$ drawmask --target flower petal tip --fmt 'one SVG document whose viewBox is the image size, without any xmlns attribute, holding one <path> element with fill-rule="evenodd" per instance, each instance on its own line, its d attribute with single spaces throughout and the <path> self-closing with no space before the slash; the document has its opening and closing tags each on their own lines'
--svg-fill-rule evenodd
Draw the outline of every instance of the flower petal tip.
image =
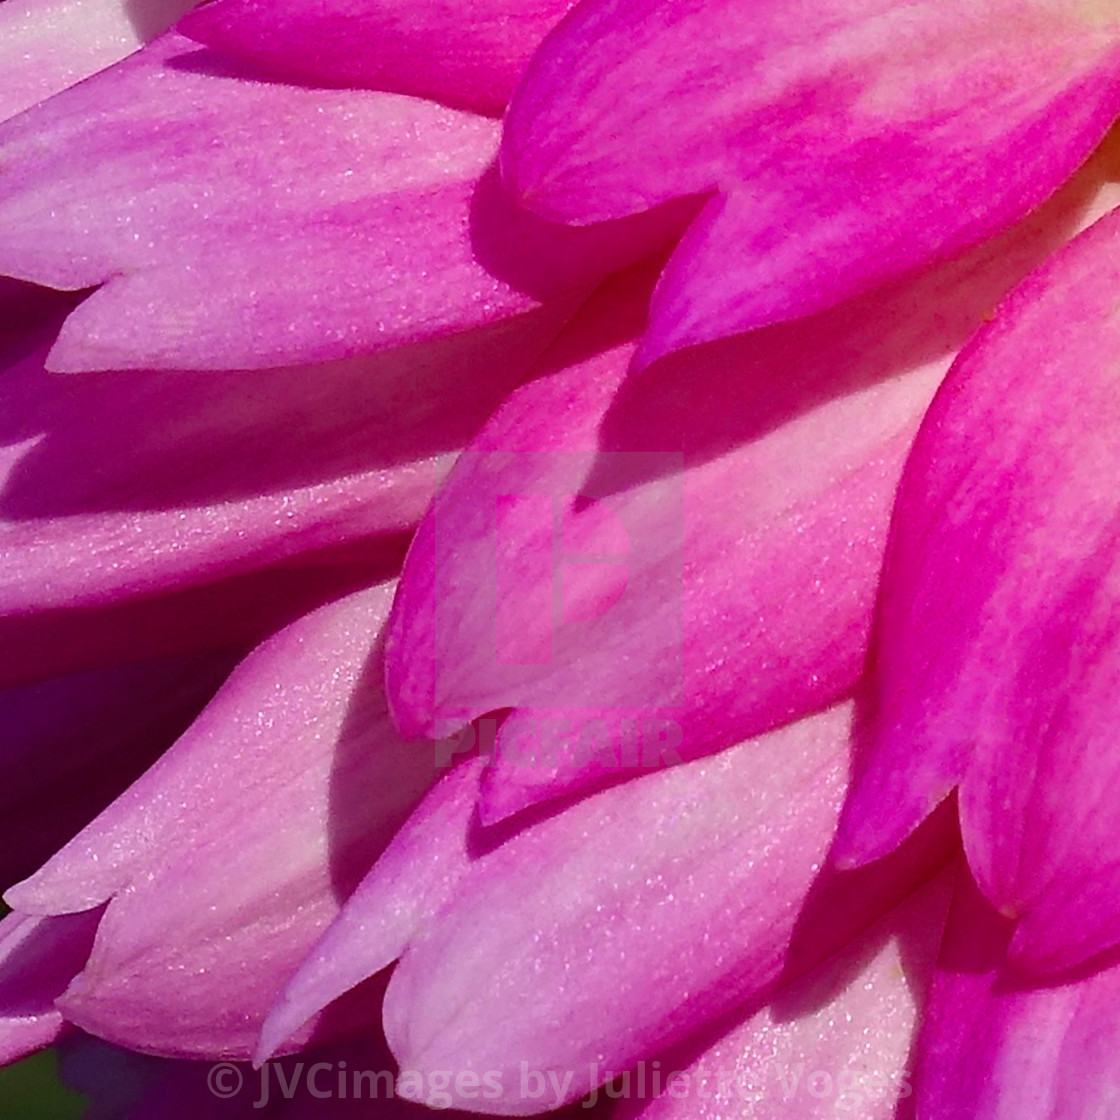
<svg viewBox="0 0 1120 1120">
<path fill-rule="evenodd" d="M 864 813 L 855 797 L 850 796 L 844 810 L 830 855 L 830 862 L 838 870 L 844 872 L 853 871 L 884 858 L 900 846 L 917 825 L 900 827 L 892 822 L 884 822 Z"/>
<path fill-rule="evenodd" d="M 497 159 L 497 166 L 504 194 L 519 208 L 551 221 L 566 222 L 566 215 L 556 212 L 548 203 L 549 194 L 544 176 L 527 170 L 516 145 L 510 141 L 513 126 L 507 114 L 507 121 Z"/>
<path fill-rule="evenodd" d="M 1008 946 L 1007 957 L 1010 969 L 1025 977 L 1047 979 L 1085 968 L 1091 972 L 1115 959 L 1117 939 L 1115 930 L 1110 923 L 1082 928 L 1075 911 L 1069 910 L 1058 923 L 1051 920 L 1045 909 L 1024 913 L 1013 905 L 996 907 L 1001 916 L 1018 922 Z"/>
<path fill-rule="evenodd" d="M 486 772 L 475 809 L 476 820 L 484 830 L 499 825 L 547 800 L 553 787 L 547 786 L 540 791 L 507 781 L 495 780 L 493 767 Z"/>
<path fill-rule="evenodd" d="M 251 1058 L 253 1068 L 257 1070 L 276 1055 L 285 1041 L 302 1026 L 305 1020 L 293 1008 L 291 1002 L 285 999 L 270 1013 L 263 1023 L 258 1042 Z"/>
</svg>

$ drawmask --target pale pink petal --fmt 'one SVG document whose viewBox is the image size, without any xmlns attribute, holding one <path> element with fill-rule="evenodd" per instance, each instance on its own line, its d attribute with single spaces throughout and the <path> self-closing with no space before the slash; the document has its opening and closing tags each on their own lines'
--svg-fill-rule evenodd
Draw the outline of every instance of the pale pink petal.
<svg viewBox="0 0 1120 1120">
<path fill-rule="evenodd" d="M 97 926 L 99 914 L 87 913 L 57 917 L 33 917 L 13 912 L 0 921 L 0 1064 L 6 1064 L 54 1042 L 64 1030 L 63 1016 L 55 1009 L 54 1001 L 86 962 Z"/>
<path fill-rule="evenodd" d="M 8 902 L 24 913 L 60 914 L 108 903 L 89 962 L 56 1003 L 67 1019 L 93 1033 L 133 1049 L 170 1055 L 245 1058 L 251 1053 L 264 1016 L 286 980 L 439 771 L 433 746 L 403 743 L 391 730 L 379 681 L 378 634 L 392 589 L 390 584 L 333 604 L 291 626 L 251 654 L 181 740 L 134 786 L 30 880 L 7 892 Z M 337 1031 L 369 1019 L 376 1008 L 359 999 L 317 1025 L 321 1031 Z M 297 1038 L 304 1042 L 316 1024 L 309 1024 Z"/>
<path fill-rule="evenodd" d="M 660 285 L 639 362 L 755 327 L 815 312 L 917 265 L 946 256 L 1015 222 L 1068 178 L 1096 145 L 1120 108 L 1120 18 L 1104 4 L 1004 0 L 978 6 L 967 0 L 762 0 L 746 8 L 737 0 L 681 4 L 634 4 L 626 0 L 584 0 L 545 42 L 533 59 L 506 117 L 502 162 L 506 180 L 523 203 L 547 218 L 580 224 L 631 215 L 678 196 L 712 195 L 710 203 L 671 261 Z"/>
<path fill-rule="evenodd" d="M 680 229 L 680 216 L 672 210 L 599 229 L 571 231 L 515 210 L 490 171 L 499 137 L 496 121 L 398 95 L 287 85 L 171 33 L 125 61 L 0 128 L 6 174 L 0 186 L 0 270 L 12 276 L 70 290 L 104 284 L 72 314 L 52 352 L 51 368 L 68 371 L 123 368 L 258 368 L 339 359 L 497 322 L 588 287 L 613 268 L 643 256 Z"/>
<path fill-rule="evenodd" d="M 392 976 L 385 1000 L 385 1032 L 403 1071 L 469 1070 L 496 1074 L 503 1090 L 500 1099 L 480 1101 L 456 1094 L 453 1104 L 467 1109 L 517 1115 L 545 1111 L 585 1094 L 607 1070 L 624 1070 L 765 992 L 783 975 L 791 979 L 819 963 L 916 887 L 953 850 L 954 838 L 940 828 L 923 835 L 917 846 L 855 876 L 821 872 L 845 786 L 851 706 L 845 705 L 705 760 L 653 774 L 591 796 L 482 853 L 445 908 L 413 940 Z M 521 1070 L 540 1071 L 544 1087 L 539 1095 L 521 1087 Z M 404 1072 L 398 1091 L 410 1091 Z"/>
<path fill-rule="evenodd" d="M 911 1050 L 924 1005 L 952 891 L 952 873 L 945 870 L 813 972 L 780 991 L 770 1004 L 749 1016 L 681 1068 L 669 1087 L 669 1075 L 676 1067 L 668 1061 L 645 1062 L 606 1091 L 625 1093 L 618 1108 L 620 1117 L 642 1116 L 644 1120 L 731 1120 L 763 1116 L 770 1120 L 828 1120 L 845 1115 L 867 1120 L 895 1120 L 898 1102 L 912 1096 Z M 661 1073 L 656 1090 L 652 1079 L 655 1072 Z"/>
<path fill-rule="evenodd" d="M 1113 964 L 1062 983 L 1033 987 L 1004 963 L 1012 924 L 995 913 L 962 871 L 923 1031 L 916 1085 L 917 1114 L 945 1120 L 1101 1120 L 1114 1115 L 1120 1096 L 1120 1075 L 1115 1058 L 1120 1039 L 1116 1011 L 1120 993 L 1120 970 Z"/>
<path fill-rule="evenodd" d="M 5 777 L 0 792 L 0 889 L 31 874 L 140 775 L 186 729 L 234 665 L 232 654 L 195 656 L 119 666 L 0 692 L 0 763 Z"/>
<path fill-rule="evenodd" d="M 644 310 L 644 289 L 626 276 L 587 305 L 538 368 L 539 376 L 514 394 L 461 457 L 418 531 L 406 563 L 390 629 L 387 680 L 395 717 L 408 734 L 442 735 L 489 710 L 516 709 L 502 727 L 482 809 L 487 820 L 503 817 L 546 797 L 725 746 L 831 702 L 852 687 L 863 667 L 894 490 L 923 411 L 958 348 L 1004 293 L 1080 223 L 1118 199 L 1115 186 L 1101 187 L 1102 166 L 1097 163 L 1039 214 L 999 239 L 927 274 L 797 324 L 780 326 L 684 353 L 635 374 L 627 370 Z"/>
<path fill-rule="evenodd" d="M 220 377 L 201 373 L 53 377 L 43 372 L 42 357 L 56 328 L 42 319 L 67 301 L 14 284 L 4 294 L 12 328 L 0 390 L 0 489 L 0 678 L 5 684 L 107 664 L 236 642 L 252 642 L 318 603 L 393 572 L 399 563 L 405 538 L 459 449 L 518 380 L 569 313 L 561 303 L 482 330 L 349 361 Z M 41 333 L 37 343 L 23 328 L 28 322 Z M 296 562 L 305 570 L 277 569 Z"/>
<path fill-rule="evenodd" d="M 1111 730 L 1120 714 L 1117 691 L 1120 510 L 1114 482 L 1120 463 L 1114 432 L 1120 420 L 1120 336 L 1115 327 L 1115 293 L 1120 282 L 1120 213 L 1113 211 L 1012 294 L 959 360 L 927 418 L 900 492 L 884 584 L 879 662 L 880 730 L 848 811 L 844 853 L 849 861 L 867 860 L 888 849 L 959 783 L 965 851 L 984 893 L 1004 915 L 1023 918 L 1012 946 L 1021 965 L 1037 971 L 1070 967 L 1120 941 L 1120 865 L 1114 840 L 1120 825 L 1120 754 Z"/>
<path fill-rule="evenodd" d="M 5 0 L 0 6 L 0 72 L 5 76 L 0 84 L 0 120 L 7 119 L 127 56 L 143 44 L 161 33 L 195 5 L 198 0 Z"/>
<path fill-rule="evenodd" d="M 404 534 L 410 532 L 460 449 L 525 373 L 562 325 L 569 310 L 558 304 L 479 330 L 329 364 L 226 374 L 203 371 L 101 373 L 63 377 L 44 372 L 43 359 L 54 333 L 48 325 L 35 348 L 3 372 L 0 385 L 0 614 L 7 616 L 61 608 L 92 607 L 214 581 L 360 541 L 368 555 L 381 551 L 386 564 L 400 559 Z"/>
<path fill-rule="evenodd" d="M 336 86 L 357 86 L 409 94 L 484 113 L 501 114 L 521 73 L 541 39 L 571 6 L 574 0 L 474 0 L 468 5 L 452 0 L 323 0 L 313 5 L 301 0 L 219 0 L 179 23 L 178 31 L 225 52 L 259 61 L 284 76 Z"/>
<path fill-rule="evenodd" d="M 322 1008 L 396 960 L 412 938 L 451 896 L 470 866 L 482 761 L 476 758 L 462 763 L 439 781 L 406 821 L 295 974 L 265 1022 L 255 1058 L 258 1062 L 270 1057 L 281 1044 Z"/>
</svg>

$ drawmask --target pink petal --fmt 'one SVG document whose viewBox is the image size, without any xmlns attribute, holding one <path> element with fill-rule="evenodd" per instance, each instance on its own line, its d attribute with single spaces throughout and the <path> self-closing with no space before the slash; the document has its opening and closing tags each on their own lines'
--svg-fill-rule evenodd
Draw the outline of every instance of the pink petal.
<svg viewBox="0 0 1120 1120">
<path fill-rule="evenodd" d="M 670 1089 L 654 1092 L 654 1063 L 646 1062 L 613 1088 L 632 1091 L 620 1104 L 621 1116 L 641 1116 L 645 1120 L 737 1120 L 745 1116 L 764 1116 L 769 1120 L 827 1120 L 848 1114 L 866 1120 L 895 1120 L 897 1104 L 913 1094 L 909 1062 L 952 891 L 952 872 L 945 871 L 924 886 L 820 967 L 781 991 L 771 1004 L 752 1014 L 684 1066 Z M 666 1086 L 672 1063 L 658 1062 L 661 1086 Z"/>
<path fill-rule="evenodd" d="M 952 838 L 935 830 L 912 849 L 854 877 L 818 872 L 829 845 L 845 783 L 850 706 L 842 706 L 711 758 L 640 778 L 590 797 L 508 839 L 479 858 L 448 904 L 414 939 L 393 974 L 385 999 L 385 1033 L 402 1068 L 426 1077 L 439 1069 L 496 1073 L 503 1096 L 483 1102 L 457 1095 L 452 1103 L 467 1109 L 518 1115 L 548 1110 L 587 1092 L 607 1070 L 622 1070 L 688 1036 L 698 1028 L 763 993 L 783 974 L 791 978 L 812 967 L 909 893 L 952 850 Z M 521 1069 L 555 1074 L 558 1082 L 536 1095 L 521 1089 Z"/>
<path fill-rule="evenodd" d="M 664 273 L 638 363 L 643 364 L 683 347 L 820 310 L 931 259 L 947 256 L 1015 222 L 1054 191 L 1090 153 L 1120 109 L 1118 18 L 1095 5 L 1060 7 L 1045 1 L 1000 0 L 980 8 L 966 0 L 796 2 L 764 0 L 744 10 L 738 0 L 652 5 L 616 0 L 584 0 L 536 53 L 507 115 L 502 159 L 506 180 L 523 203 L 549 219 L 580 224 L 632 215 L 676 196 L 713 196 Z"/>
<path fill-rule="evenodd" d="M 119 666 L 0 692 L 0 725 L 4 730 L 0 758 L 5 780 L 0 792 L 0 888 L 29 875 L 134 781 L 189 725 L 233 666 L 231 655 L 197 656 Z"/>
<path fill-rule="evenodd" d="M 993 912 L 964 871 L 961 876 L 924 1027 L 915 1096 L 920 1115 L 946 1120 L 1095 1120 L 1112 1115 L 1120 1092 L 1115 1056 L 1120 1040 L 1115 1012 L 1120 993 L 1120 969 L 1113 965 L 1061 984 L 1034 987 L 1003 967 L 1012 925 Z"/>
<path fill-rule="evenodd" d="M 8 173 L 0 193 L 0 269 L 13 276 L 71 290 L 105 284 L 72 314 L 52 352 L 51 368 L 68 371 L 123 368 L 259 368 L 339 359 L 501 321 L 589 286 L 614 267 L 643 256 L 680 228 L 673 211 L 601 229 L 569 231 L 516 211 L 488 172 L 498 141 L 496 122 L 396 95 L 284 85 L 171 33 L 133 57 L 0 128 Z"/>
<path fill-rule="evenodd" d="M 289 1036 L 335 999 L 394 962 L 417 933 L 450 898 L 470 866 L 482 761 L 477 757 L 458 766 L 437 783 L 402 826 L 288 984 L 264 1024 L 254 1061 L 269 1059 Z"/>
<path fill-rule="evenodd" d="M 45 328 L 39 345 L 6 370 L 0 383 L 0 613 L 12 615 L 62 608 L 93 607 L 224 579 L 296 558 L 361 542 L 366 554 L 382 554 L 382 565 L 399 562 L 403 535 L 414 527 L 458 451 L 527 371 L 568 315 L 559 304 L 482 330 L 329 364 L 218 375 L 212 372 L 114 373 L 59 378 L 43 371 L 43 359 L 54 331 Z"/>
<path fill-rule="evenodd" d="M 873 858 L 891 847 L 959 782 L 965 849 L 984 894 L 1007 916 L 1022 917 L 1012 948 L 1021 965 L 1037 971 L 1070 967 L 1120 941 L 1120 870 L 1114 840 L 1120 826 L 1120 759 L 1111 730 L 1117 716 L 1117 588 L 1118 507 L 1113 478 L 1120 468 L 1114 433 L 1120 412 L 1114 369 L 1120 360 L 1114 293 L 1120 281 L 1120 213 L 1113 211 L 1015 291 L 959 360 L 926 420 L 900 492 L 884 589 L 880 650 L 880 729 L 848 810 L 844 855 L 851 862 Z"/>
<path fill-rule="evenodd" d="M 0 71 L 5 76 L 0 88 L 0 120 L 5 120 L 114 63 L 167 29 L 184 13 L 194 6 L 195 0 L 8 0 L 0 5 Z"/>
<path fill-rule="evenodd" d="M 516 709 L 501 728 L 482 812 L 491 821 L 553 795 L 728 745 L 827 704 L 852 687 L 863 667 L 891 503 L 918 420 L 956 351 L 1003 293 L 1086 216 L 1118 198 L 1114 187 L 1101 188 L 1102 167 L 1096 164 L 1038 215 L 1004 237 L 930 273 L 809 320 L 710 345 L 627 375 L 646 294 L 635 277 L 623 278 L 588 305 L 538 367 L 539 376 L 511 397 L 460 459 L 412 542 L 391 624 L 386 677 L 395 716 L 407 734 L 442 735 L 489 710 Z"/>
<path fill-rule="evenodd" d="M 89 954 L 99 915 L 95 913 L 41 918 L 12 913 L 0 921 L 0 1064 L 6 1064 L 56 1041 L 64 1029 L 63 1016 L 54 1008 L 54 1001 L 84 964 Z"/>
<path fill-rule="evenodd" d="M 41 361 L 70 298 L 9 282 L 0 291 L 0 362 L 7 366 L 0 382 L 0 589 L 0 682 L 7 684 L 130 660 L 257 640 L 307 609 L 397 570 L 407 533 L 421 513 L 456 452 L 522 375 L 568 314 L 562 303 L 480 331 L 401 348 L 375 357 L 220 378 L 202 373 L 50 377 Z"/>
<path fill-rule="evenodd" d="M 379 681 L 378 634 L 392 588 L 385 585 L 327 607 L 286 629 L 250 655 L 174 749 L 34 877 L 8 892 L 8 901 L 22 913 L 60 914 L 108 903 L 89 962 L 56 1003 L 66 1018 L 92 1033 L 131 1048 L 170 1055 L 245 1058 L 251 1053 L 264 1016 L 284 983 L 438 772 L 433 748 L 403 743 L 391 730 Z M 370 1018 L 371 1009 L 361 998 L 317 1026 L 338 1032 Z M 306 1041 L 314 1023 L 288 1044 Z"/>
<path fill-rule="evenodd" d="M 310 5 L 299 0 L 219 0 L 179 23 L 178 31 L 227 53 L 259 61 L 286 77 L 304 79 L 329 85 L 373 88 L 409 94 L 484 113 L 501 114 L 525 65 L 542 38 L 571 6 L 574 0 L 477 0 L 468 6 L 445 0 L 418 4 L 403 0 L 331 0 Z"/>
</svg>

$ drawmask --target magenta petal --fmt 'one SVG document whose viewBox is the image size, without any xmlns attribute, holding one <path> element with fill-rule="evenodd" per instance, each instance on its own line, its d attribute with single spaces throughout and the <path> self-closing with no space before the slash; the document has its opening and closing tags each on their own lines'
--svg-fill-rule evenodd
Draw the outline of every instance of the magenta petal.
<svg viewBox="0 0 1120 1120">
<path fill-rule="evenodd" d="M 482 761 L 476 758 L 455 768 L 434 787 L 406 821 L 284 990 L 282 997 L 265 1022 L 255 1060 L 265 1060 L 306 1021 L 344 993 L 396 960 L 416 933 L 446 903 L 471 864 L 470 843 L 475 823 Z"/>
<path fill-rule="evenodd" d="M 51 368 L 68 371 L 123 368 L 256 368 L 333 360 L 494 323 L 587 288 L 612 269 L 641 257 L 679 230 L 681 218 L 672 211 L 598 229 L 572 231 L 516 211 L 489 170 L 498 143 L 498 125 L 486 118 L 391 94 L 285 85 L 171 33 L 131 58 L 0 128 L 6 171 L 0 187 L 0 271 L 67 290 L 103 284 L 68 320 L 52 353 Z"/>
<path fill-rule="evenodd" d="M 512 395 L 461 457 L 419 529 L 407 560 L 390 627 L 386 676 L 394 715 L 407 733 L 441 735 L 490 710 L 515 708 L 501 728 L 482 811 L 491 821 L 548 797 L 728 745 L 828 703 L 852 687 L 863 667 L 894 489 L 919 420 L 953 355 L 997 300 L 1092 210 L 1117 199 L 1096 165 L 1028 223 L 938 269 L 795 325 L 780 326 L 677 355 L 639 373 L 627 373 L 647 291 L 635 276 L 623 277 L 588 304 L 537 368 L 542 375 Z"/>
<path fill-rule="evenodd" d="M 445 0 L 416 3 L 409 0 L 323 0 L 313 5 L 301 0 L 219 0 L 179 23 L 178 31 L 228 53 L 260 61 L 284 76 L 315 81 L 334 86 L 356 86 L 410 94 L 481 112 L 501 114 L 521 72 L 541 39 L 569 8 L 574 0 L 476 0 L 468 5 Z"/>
<path fill-rule="evenodd" d="M 0 610 L 5 617 L 62 608 L 93 607 L 229 578 L 270 565 L 362 543 L 366 559 L 400 562 L 404 535 L 416 524 L 458 451 L 526 372 L 569 313 L 557 304 L 481 330 L 328 364 L 226 374 L 190 371 L 57 376 L 44 372 L 43 359 L 52 331 L 4 372 L 0 385 Z"/>
<path fill-rule="evenodd" d="M 747 1116 L 778 1120 L 829 1120 L 846 1115 L 866 1120 L 896 1120 L 898 1102 L 913 1095 L 910 1059 L 952 892 L 952 873 L 947 869 L 818 968 L 779 992 L 773 1001 L 730 1030 L 687 1065 L 665 1091 L 653 1091 L 653 1062 L 642 1063 L 637 1074 L 624 1075 L 632 1094 L 619 1105 L 622 1117 L 640 1116 L 645 1120 L 735 1120 Z M 659 1086 L 665 1085 L 672 1063 L 661 1060 Z"/>
<path fill-rule="evenodd" d="M 1112 1115 L 1120 1090 L 1115 1054 L 1120 1041 L 1116 1012 L 1120 991 L 1120 969 L 1113 965 L 1065 983 L 1035 987 L 1024 985 L 1020 976 L 1005 969 L 1005 952 L 1013 926 L 994 912 L 964 871 L 961 876 L 924 1026 L 916 1090 L 918 1114 L 945 1120 L 1101 1120 Z"/>
<path fill-rule="evenodd" d="M 98 912 L 55 917 L 32 917 L 12 912 L 0 922 L 0 1064 L 6 1064 L 54 1042 L 65 1028 L 63 1018 L 53 1004 L 87 960 L 100 916 Z"/>
<path fill-rule="evenodd" d="M 333 604 L 291 626 L 249 656 L 183 738 L 135 785 L 32 878 L 7 893 L 9 902 L 24 913 L 59 914 L 108 903 L 88 965 L 57 1002 L 67 1019 L 106 1039 L 139 1050 L 182 1056 L 249 1057 L 265 1014 L 287 979 L 438 772 L 432 746 L 403 743 L 392 731 L 379 685 L 378 634 L 392 588 L 386 585 Z M 377 1012 L 360 1003 L 322 1029 L 340 1030 Z M 313 1023 L 297 1039 L 305 1042 Z"/>
<path fill-rule="evenodd" d="M 943 833 L 931 833 L 917 846 L 854 878 L 818 872 L 830 842 L 846 777 L 849 704 L 711 757 L 599 792 L 517 834 L 478 859 L 443 910 L 415 937 L 393 974 L 385 1000 L 385 1033 L 404 1071 L 470 1070 L 494 1073 L 503 1090 L 499 1099 L 455 1098 L 458 1107 L 507 1114 L 542 1112 L 584 1094 L 611 1070 L 623 1071 L 770 988 L 779 978 L 810 969 L 906 895 L 952 850 Z M 536 1096 L 519 1087 L 522 1068 L 556 1075 L 556 1083 Z"/>
<path fill-rule="evenodd" d="M 502 159 L 507 182 L 528 207 L 554 220 L 584 224 L 635 213 L 671 198 L 715 192 L 718 196 L 669 264 L 641 356 L 646 362 L 676 349 L 822 309 L 928 260 L 945 256 L 1016 221 L 1058 187 L 1088 155 L 1120 109 L 1117 48 L 1120 24 L 1114 15 L 1004 0 L 978 8 L 964 0 L 814 4 L 764 0 L 745 13 L 738 0 L 685 4 L 633 4 L 623 0 L 584 0 L 540 47 L 507 114 Z"/>
<path fill-rule="evenodd" d="M 1115 293 L 1120 283 L 1120 212 L 1113 212 L 1087 231 L 1012 294 L 958 362 L 927 417 L 900 491 L 883 594 L 880 665 L 881 731 L 847 812 L 845 853 L 852 861 L 873 858 L 891 846 L 958 782 L 965 848 L 982 891 L 1005 915 L 1023 918 L 1012 947 L 1022 966 L 1036 970 L 1064 969 L 1120 942 L 1120 867 L 1114 847 L 1120 824 L 1120 758 L 1111 729 L 1120 714 L 1115 681 L 1120 668 L 1117 552 L 1120 534 L 1114 478 L 1120 469 L 1114 430 L 1120 419 L 1120 395 L 1114 374 L 1120 359 L 1120 338 L 1115 329 Z"/>
<path fill-rule="evenodd" d="M 77 3 L 72 0 L 5 0 L 0 6 L 0 72 L 5 76 L 0 84 L 0 122 L 113 64 L 168 28 L 199 0 L 87 0 Z"/>
</svg>

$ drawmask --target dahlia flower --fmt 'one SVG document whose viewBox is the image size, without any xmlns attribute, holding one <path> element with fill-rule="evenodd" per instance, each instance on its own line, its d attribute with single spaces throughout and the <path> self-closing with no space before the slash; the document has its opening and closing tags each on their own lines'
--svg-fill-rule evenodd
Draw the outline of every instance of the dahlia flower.
<svg viewBox="0 0 1120 1120">
<path fill-rule="evenodd" d="M 833 1116 L 1077 1120 L 1115 1111 L 1120 881 L 1117 753 L 1110 744 L 1119 673 L 1116 466 L 1120 193 L 1111 125 L 1120 112 L 1120 11 L 1101 1 L 677 0 L 481 0 L 469 9 L 392 0 L 166 0 L 4 0 L 0 145 L 0 716 L 4 721 L 0 1061 L 54 1046 L 94 1117 L 417 1115 L 417 1105 L 496 1116 L 599 1110 L 622 1120 Z"/>
</svg>

